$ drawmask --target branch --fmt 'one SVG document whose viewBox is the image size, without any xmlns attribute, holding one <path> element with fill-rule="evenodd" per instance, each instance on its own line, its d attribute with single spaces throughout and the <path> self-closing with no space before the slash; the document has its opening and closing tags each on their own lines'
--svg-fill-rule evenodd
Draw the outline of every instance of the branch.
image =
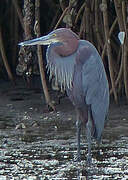
<svg viewBox="0 0 128 180">
<path fill-rule="evenodd" d="M 37 48 L 38 61 L 39 65 L 41 80 L 42 85 L 46 101 L 47 104 L 54 110 L 55 110 L 55 108 L 50 99 L 50 96 L 49 95 L 47 86 L 46 81 L 44 69 L 43 60 L 42 51 L 41 46 L 38 45 Z M 35 31 L 35 35 L 36 33 L 37 37 L 40 37 L 40 8 L 39 10 L 40 6 L 40 2 L 39 0 L 35 0 L 35 21 L 36 19 L 35 23 L 35 27 L 34 29 Z"/>
<path fill-rule="evenodd" d="M 19 6 L 17 2 L 17 0 L 12 0 L 12 2 L 18 15 L 19 19 L 20 22 L 23 29 L 24 29 L 24 25 L 23 18 L 20 7 Z"/>
<path fill-rule="evenodd" d="M 14 81 L 14 80 L 11 70 L 9 66 L 5 52 L 3 41 L 2 36 L 2 31 L 0 26 L 0 48 L 1 54 L 3 61 L 5 67 L 8 74 L 9 78 L 13 83 Z"/>
</svg>

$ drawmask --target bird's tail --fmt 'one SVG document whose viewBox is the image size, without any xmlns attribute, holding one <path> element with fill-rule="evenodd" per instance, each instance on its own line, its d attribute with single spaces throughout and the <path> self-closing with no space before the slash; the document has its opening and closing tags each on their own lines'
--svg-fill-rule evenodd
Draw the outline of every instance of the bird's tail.
<svg viewBox="0 0 128 180">
<path fill-rule="evenodd" d="M 102 137 L 102 132 L 100 135 L 98 132 L 95 126 L 92 136 L 95 140 L 96 140 L 98 144 L 100 144 Z M 106 115 L 105 122 L 104 121 L 104 125 L 105 127 L 108 121 L 108 115 Z"/>
<path fill-rule="evenodd" d="M 92 136 L 97 142 L 99 144 L 100 144 L 102 136 L 102 135 L 99 136 L 96 130 L 96 127 Z"/>
</svg>

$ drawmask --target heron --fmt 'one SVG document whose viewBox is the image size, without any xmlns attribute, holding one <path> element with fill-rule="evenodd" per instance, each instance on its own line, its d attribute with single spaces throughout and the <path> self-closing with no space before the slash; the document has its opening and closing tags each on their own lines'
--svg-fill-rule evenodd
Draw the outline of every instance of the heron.
<svg viewBox="0 0 128 180">
<path fill-rule="evenodd" d="M 49 74 L 50 80 L 54 76 L 56 81 L 63 90 L 65 90 L 68 96 L 76 110 L 76 116 L 77 138 L 77 160 L 79 161 L 81 160 L 80 155 L 80 144 L 81 128 L 84 126 L 86 130 L 86 136 L 88 145 L 87 162 L 90 164 L 92 160 L 91 148 L 92 144 L 92 139 L 95 139 L 98 144 L 100 143 L 106 121 L 107 121 L 109 106 L 109 89 L 107 77 L 103 63 L 101 58 L 98 52 L 93 44 L 86 40 L 81 40 L 77 34 L 70 29 L 66 28 L 59 28 L 54 30 L 47 35 L 37 38 L 19 43 L 20 46 L 41 45 L 48 45 L 47 52 L 46 50 L 47 68 Z"/>
</svg>

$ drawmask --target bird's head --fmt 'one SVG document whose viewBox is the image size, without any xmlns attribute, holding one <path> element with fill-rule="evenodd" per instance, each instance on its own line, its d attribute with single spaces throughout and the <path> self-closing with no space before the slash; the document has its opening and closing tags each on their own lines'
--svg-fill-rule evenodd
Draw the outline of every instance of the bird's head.
<svg viewBox="0 0 128 180">
<path fill-rule="evenodd" d="M 59 46 L 60 45 L 68 45 L 68 48 L 72 48 L 72 49 L 77 47 L 78 43 L 76 42 L 80 39 L 79 38 L 74 32 L 69 29 L 65 28 L 60 28 L 58 29 L 57 29 L 49 33 L 48 35 L 40 37 L 41 38 L 35 38 L 37 39 L 28 40 L 20 43 L 18 44 L 22 46 L 37 45 L 46 45 L 55 44 Z"/>
</svg>

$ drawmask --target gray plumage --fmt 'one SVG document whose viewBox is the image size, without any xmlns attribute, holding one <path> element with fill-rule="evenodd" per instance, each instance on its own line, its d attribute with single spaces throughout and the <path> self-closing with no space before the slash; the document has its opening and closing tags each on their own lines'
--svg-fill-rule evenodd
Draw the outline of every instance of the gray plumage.
<svg viewBox="0 0 128 180">
<path fill-rule="evenodd" d="M 85 40 L 80 40 L 78 36 L 70 30 L 65 28 L 60 28 L 43 37 L 21 43 L 19 45 L 30 45 L 43 44 L 41 45 L 49 44 L 46 55 L 47 63 L 47 68 L 50 75 L 49 78 L 55 77 L 55 81 L 60 85 L 61 89 L 66 90 L 69 97 L 76 109 L 77 115 L 77 136 L 78 150 L 78 154 L 77 158 L 80 159 L 80 138 L 81 124 L 83 123 L 87 130 L 88 150 L 89 154 L 88 157 L 88 161 L 90 161 L 91 153 L 91 137 L 94 137 L 100 143 L 101 138 L 108 112 L 109 104 L 109 90 L 108 83 L 102 60 L 98 52 L 94 46 L 89 42 Z"/>
<path fill-rule="evenodd" d="M 47 66 L 48 70 L 50 73 L 50 78 L 55 75 L 55 79 L 62 89 L 67 90 L 69 97 L 75 106 L 76 108 L 83 107 L 87 105 L 91 105 L 91 112 L 95 127 L 95 132 L 94 137 L 99 141 L 101 137 L 104 126 L 105 121 L 103 120 L 107 117 L 109 102 L 109 91 L 108 84 L 105 72 L 101 58 L 97 51 L 93 45 L 87 41 L 83 40 L 79 40 L 79 45 L 77 51 L 69 56 L 64 57 L 60 56 L 54 51 L 52 51 L 52 44 L 48 47 L 46 56 L 47 58 Z M 75 79 L 78 78 L 77 80 Z"/>
</svg>

